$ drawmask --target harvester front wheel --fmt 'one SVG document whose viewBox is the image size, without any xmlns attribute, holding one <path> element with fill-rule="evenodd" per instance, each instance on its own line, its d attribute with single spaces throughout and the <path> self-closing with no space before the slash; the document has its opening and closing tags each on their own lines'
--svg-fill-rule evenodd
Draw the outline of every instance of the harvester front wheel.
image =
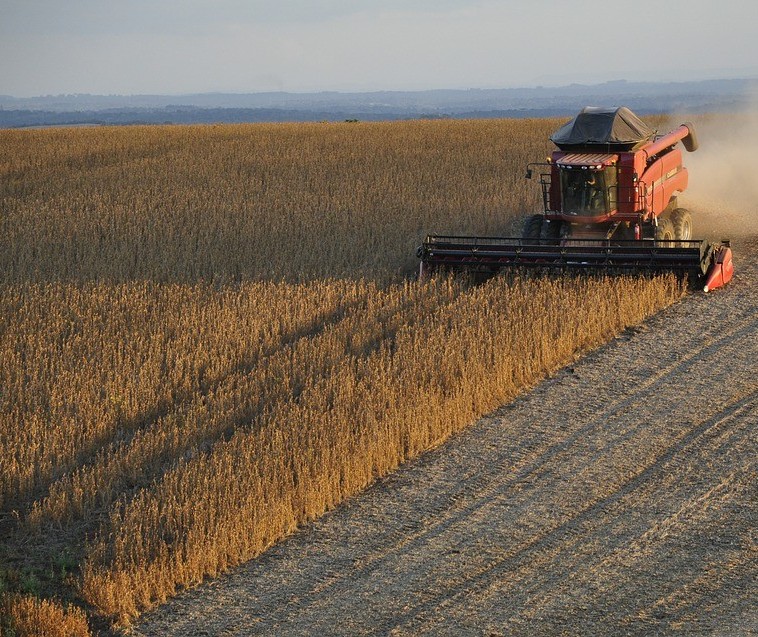
<svg viewBox="0 0 758 637">
<path fill-rule="evenodd" d="M 686 209 L 682 208 L 678 208 L 673 211 L 671 218 L 674 230 L 675 238 L 681 240 L 690 240 L 692 237 L 692 220 L 690 212 Z"/>
<path fill-rule="evenodd" d="M 561 221 L 554 221 L 544 220 L 542 224 L 540 237 L 542 245 L 558 245 L 561 239 L 563 222 Z"/>
<path fill-rule="evenodd" d="M 655 233 L 655 241 L 667 242 L 675 239 L 675 233 L 674 226 L 671 219 L 667 217 L 663 218 L 659 218 Z"/>
<path fill-rule="evenodd" d="M 534 214 L 527 218 L 524 224 L 522 235 L 522 238 L 532 240 L 538 241 L 540 240 L 544 216 L 540 214 Z"/>
</svg>

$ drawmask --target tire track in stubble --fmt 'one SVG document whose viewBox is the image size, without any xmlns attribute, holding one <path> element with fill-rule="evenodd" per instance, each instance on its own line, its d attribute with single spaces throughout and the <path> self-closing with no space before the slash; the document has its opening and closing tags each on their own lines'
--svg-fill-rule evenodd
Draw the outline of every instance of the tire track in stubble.
<svg viewBox="0 0 758 637">
<path fill-rule="evenodd" d="M 734 418 L 758 411 L 758 389 L 735 401 L 689 432 L 680 440 L 671 445 L 651 464 L 645 467 L 628 481 L 607 496 L 590 504 L 569 519 L 516 547 L 505 556 L 493 561 L 465 577 L 464 581 L 444 591 L 438 593 L 426 601 L 410 607 L 405 614 L 395 617 L 394 628 L 408 628 L 410 624 L 467 594 L 476 589 L 478 595 L 495 585 L 503 572 L 517 569 L 520 565 L 530 561 L 530 556 L 539 554 L 551 542 L 561 544 L 555 539 L 565 535 L 571 538 L 573 529 L 597 517 L 601 512 L 650 482 L 690 447 L 698 445 L 709 432 L 727 426 Z M 583 538 L 575 537 L 573 541 L 583 541 Z M 530 562 L 530 572 L 534 569 Z"/>
<path fill-rule="evenodd" d="M 686 526 L 688 534 L 721 524 L 719 513 L 744 492 L 755 473 L 755 460 L 751 449 L 750 415 L 757 402 L 749 399 L 742 404 L 734 403 L 720 413 L 713 426 L 660 466 L 638 490 L 622 498 L 614 509 L 605 511 L 605 517 L 590 518 L 591 526 L 579 528 L 561 540 L 552 551 L 543 551 L 511 576 L 505 585 L 503 579 L 495 582 L 498 597 L 507 592 L 509 603 L 516 611 L 516 617 L 545 619 L 546 609 L 558 605 L 557 614 L 566 609 L 566 602 L 603 583 L 610 583 L 610 595 L 618 592 L 624 581 L 638 575 L 628 570 L 630 564 L 649 566 L 662 556 L 657 551 Z M 528 577 L 530 589 L 540 594 L 526 597 L 513 588 Z M 660 519 L 661 515 L 673 501 L 678 507 Z M 606 620 L 615 614 L 613 603 L 605 612 Z M 693 483 L 687 480 L 694 473 L 703 481 Z M 602 544 L 604 550 L 599 555 L 595 549 L 596 544 Z M 710 478 L 726 476 L 714 485 Z"/>
</svg>

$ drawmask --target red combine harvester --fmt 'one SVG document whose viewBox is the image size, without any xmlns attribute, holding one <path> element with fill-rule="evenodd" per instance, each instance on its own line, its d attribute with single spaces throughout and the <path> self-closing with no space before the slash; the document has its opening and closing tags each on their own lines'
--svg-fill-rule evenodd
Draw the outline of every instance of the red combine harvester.
<svg viewBox="0 0 758 637">
<path fill-rule="evenodd" d="M 527 178 L 531 178 L 535 167 L 539 167 L 544 211 L 526 218 L 522 237 L 474 237 L 429 235 L 419 249 L 420 273 L 441 268 L 459 269 L 487 275 L 508 268 L 531 268 L 561 271 L 583 269 L 619 272 L 675 272 L 687 276 L 706 291 L 725 285 L 733 276 L 733 264 L 729 241 L 713 244 L 692 238 L 692 220 L 689 211 L 677 206 L 677 195 L 688 187 L 688 173 L 682 162 L 682 152 L 677 147 L 679 140 L 690 153 L 698 148 L 693 125 L 684 124 L 660 138 L 627 108 L 608 109 L 588 107 L 549 138 L 558 148 L 545 164 L 534 163 L 527 166 Z"/>
</svg>

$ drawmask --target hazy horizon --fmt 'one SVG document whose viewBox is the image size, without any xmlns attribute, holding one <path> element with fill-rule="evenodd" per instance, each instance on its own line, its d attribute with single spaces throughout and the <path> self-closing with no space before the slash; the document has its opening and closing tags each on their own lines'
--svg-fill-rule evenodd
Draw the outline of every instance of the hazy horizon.
<svg viewBox="0 0 758 637">
<path fill-rule="evenodd" d="M 0 0 L 0 94 L 23 98 L 47 95 L 179 95 L 211 93 L 411 91 L 441 89 L 560 87 L 574 83 L 595 84 L 616 80 L 661 82 L 758 77 L 758 5 L 726 0 L 717 4 L 702 0 L 659 2 L 640 0 L 630 9 L 620 3 L 600 3 L 596 0 L 511 2 L 484 0 L 304 0 L 274 3 L 263 0 L 135 0 L 117 3 L 100 0 Z"/>
<path fill-rule="evenodd" d="M 619 78 L 599 82 L 587 83 L 578 82 L 563 84 L 547 84 L 481 87 L 438 87 L 422 89 L 387 89 L 383 88 L 360 90 L 339 90 L 335 89 L 290 91 L 267 90 L 253 91 L 190 91 L 178 93 L 88 93 L 78 92 L 25 95 L 16 95 L 0 92 L 0 96 L 20 100 L 30 100 L 40 98 L 46 98 L 87 96 L 108 98 L 123 97 L 165 97 L 224 96 L 249 96 L 281 93 L 295 95 L 344 94 L 369 95 L 373 93 L 408 93 L 472 91 L 512 91 L 565 90 L 574 87 L 601 88 L 616 84 L 633 86 L 649 82 L 642 80 L 637 82 Z M 667 82 L 666 80 L 650 81 L 649 84 L 662 86 L 680 83 L 684 84 L 714 81 L 733 81 L 758 82 L 758 73 L 752 76 L 716 77 L 690 81 L 682 80 Z"/>
</svg>

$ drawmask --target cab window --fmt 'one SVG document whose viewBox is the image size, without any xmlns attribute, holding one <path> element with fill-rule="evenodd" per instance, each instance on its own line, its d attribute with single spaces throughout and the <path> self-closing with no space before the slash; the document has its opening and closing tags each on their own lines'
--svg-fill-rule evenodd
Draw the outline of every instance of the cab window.
<svg viewBox="0 0 758 637">
<path fill-rule="evenodd" d="M 609 211 L 616 207 L 616 200 L 615 193 L 616 178 L 614 166 L 603 169 L 591 169 L 576 167 L 562 167 L 561 172 L 561 186 L 564 213 L 589 216 L 601 214 Z"/>
</svg>

